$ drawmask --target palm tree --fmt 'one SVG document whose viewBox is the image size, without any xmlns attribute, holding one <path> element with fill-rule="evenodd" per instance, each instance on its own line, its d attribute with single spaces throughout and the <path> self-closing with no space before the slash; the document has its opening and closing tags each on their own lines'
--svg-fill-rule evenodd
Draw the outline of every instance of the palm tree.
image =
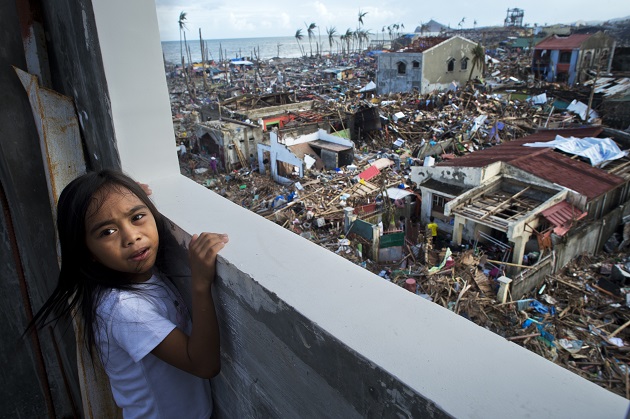
<svg viewBox="0 0 630 419">
<path fill-rule="evenodd" d="M 485 51 L 482 45 L 479 42 L 472 50 L 472 61 L 471 70 L 469 76 L 468 82 L 470 82 L 473 72 L 478 65 L 481 69 L 482 76 L 483 76 L 483 72 L 485 65 Z"/>
<path fill-rule="evenodd" d="M 458 24 L 458 28 L 459 27 L 461 33 L 463 23 L 464 23 L 466 18 L 464 16 Z"/>
<path fill-rule="evenodd" d="M 334 27 L 326 28 L 326 32 L 327 32 L 330 50 L 330 54 L 332 55 L 332 47 L 335 41 L 334 42 L 334 37 L 336 33 L 336 28 L 333 26 Z"/>
<path fill-rule="evenodd" d="M 318 26 L 314 23 L 309 24 L 311 25 L 307 25 L 305 22 L 305 26 L 307 27 L 308 40 L 309 38 L 310 53 L 311 57 L 313 56 L 312 51 L 312 45 L 311 41 L 314 35 L 314 29 L 318 28 L 316 27 Z"/>
<path fill-rule="evenodd" d="M 300 42 L 303 38 L 302 30 L 300 27 L 298 30 L 297 28 L 295 35 L 296 41 L 300 50 L 302 54 L 302 56 L 305 56 L 305 53 L 303 48 Z"/>
<path fill-rule="evenodd" d="M 363 19 L 368 13 L 369 12 L 363 12 L 360 10 L 359 9 L 358 15 L 359 29 L 364 24 Z"/>
<path fill-rule="evenodd" d="M 351 42 L 354 35 L 353 31 L 352 31 L 349 27 L 344 35 L 344 39 L 346 42 L 346 46 L 347 46 L 346 50 L 349 55 L 350 51 L 350 42 Z"/>
<path fill-rule="evenodd" d="M 184 56 L 183 54 L 182 33 L 187 29 L 186 26 L 185 22 L 187 18 L 187 13 L 181 10 L 178 21 L 180 38 L 180 60 L 183 60 Z"/>
</svg>

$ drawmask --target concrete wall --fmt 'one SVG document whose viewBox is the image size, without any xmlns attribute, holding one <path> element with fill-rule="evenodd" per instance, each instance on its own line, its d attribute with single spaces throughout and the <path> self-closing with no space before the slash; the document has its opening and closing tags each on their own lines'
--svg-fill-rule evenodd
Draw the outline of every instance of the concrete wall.
<svg viewBox="0 0 630 419">
<path fill-rule="evenodd" d="M 376 75 L 377 93 L 382 94 L 401 92 L 410 92 L 415 88 L 421 91 L 423 58 L 421 53 L 400 53 L 393 52 L 377 55 L 377 71 Z M 406 69 L 405 74 L 399 74 L 398 69 L 398 63 L 405 63 Z M 413 66 L 413 61 L 419 62 L 419 66 L 415 68 Z"/>
<path fill-rule="evenodd" d="M 419 185 L 428 180 L 429 179 L 434 179 L 441 182 L 458 186 L 470 187 L 474 187 L 479 185 L 481 181 L 483 172 L 483 168 L 473 168 L 434 166 L 412 166 L 411 169 L 410 179 Z"/>
<path fill-rule="evenodd" d="M 0 93 L 0 235 L 0 335 L 0 356 L 2 368 L 0 374 L 0 417 L 74 417 L 80 415 L 80 399 L 77 379 L 74 339 L 71 327 L 66 321 L 26 338 L 21 337 L 28 322 L 52 291 L 58 274 L 53 213 L 50 206 L 46 172 L 33 115 L 26 92 L 12 66 L 39 76 L 39 83 L 74 99 L 86 144 L 94 145 L 90 158 L 91 167 L 118 165 L 117 153 L 106 139 L 113 129 L 108 114 L 108 102 L 102 70 L 98 58 L 98 46 L 85 37 L 94 33 L 90 1 L 61 1 L 50 2 L 0 1 Z"/>
<path fill-rule="evenodd" d="M 461 86 L 466 83 L 470 76 L 472 65 L 472 50 L 477 44 L 462 37 L 456 36 L 423 52 L 422 81 L 422 93 L 428 93 L 435 90 L 443 90 L 447 89 L 454 83 Z M 448 71 L 447 62 L 451 58 L 455 59 L 453 71 Z M 481 68 L 476 66 L 472 75 L 473 80 L 477 76 L 481 76 Z M 461 70 L 461 63 L 464 58 L 468 58 L 468 62 L 467 69 Z"/>
<path fill-rule="evenodd" d="M 577 70 L 581 72 L 583 70 L 590 69 L 597 71 L 598 67 L 601 72 L 609 72 L 612 65 L 612 61 L 614 56 L 615 44 L 615 40 L 608 35 L 602 32 L 598 32 L 582 43 L 578 62 L 577 66 Z M 607 50 L 608 54 L 607 59 L 601 62 L 600 61 L 600 57 L 604 50 Z M 587 55 L 587 51 L 591 53 L 590 62 L 586 62 L 585 59 Z M 578 73 L 579 77 L 590 77 L 585 74 Z M 582 81 L 580 78 L 575 81 Z"/>
<path fill-rule="evenodd" d="M 516 300 L 520 299 L 531 291 L 541 286 L 546 276 L 553 273 L 554 267 L 552 255 L 548 255 L 536 265 L 531 268 L 524 271 L 515 277 L 510 285 L 510 293 L 512 300 Z"/>
</svg>

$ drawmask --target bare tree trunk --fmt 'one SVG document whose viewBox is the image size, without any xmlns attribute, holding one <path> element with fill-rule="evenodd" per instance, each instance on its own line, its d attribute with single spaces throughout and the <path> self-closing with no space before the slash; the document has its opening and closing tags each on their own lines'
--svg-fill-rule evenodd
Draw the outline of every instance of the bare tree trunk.
<svg viewBox="0 0 630 419">
<path fill-rule="evenodd" d="M 201 28 L 199 28 L 199 34 L 200 44 L 201 56 L 202 68 L 203 86 L 205 91 L 208 91 L 207 75 L 206 70 L 206 62 L 207 60 L 205 47 L 205 43 L 202 36 Z"/>
</svg>

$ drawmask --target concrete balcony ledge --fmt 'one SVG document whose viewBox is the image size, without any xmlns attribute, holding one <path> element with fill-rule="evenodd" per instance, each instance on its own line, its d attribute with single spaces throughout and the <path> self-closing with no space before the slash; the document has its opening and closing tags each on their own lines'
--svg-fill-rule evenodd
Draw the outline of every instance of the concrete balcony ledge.
<svg viewBox="0 0 630 419">
<path fill-rule="evenodd" d="M 229 233 L 231 243 L 221 252 L 217 298 L 221 325 L 223 370 L 213 382 L 215 401 L 219 417 L 427 417 L 488 418 L 548 417 L 553 418 L 624 418 L 628 411 L 628 401 L 445 309 L 397 286 L 213 193 L 179 174 L 151 181 L 153 199 L 161 212 L 187 234 L 209 231 Z"/>
</svg>

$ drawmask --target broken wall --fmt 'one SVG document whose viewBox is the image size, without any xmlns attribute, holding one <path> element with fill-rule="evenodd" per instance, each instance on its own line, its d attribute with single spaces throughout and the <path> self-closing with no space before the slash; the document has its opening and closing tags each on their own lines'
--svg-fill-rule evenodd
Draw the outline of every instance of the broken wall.
<svg viewBox="0 0 630 419">
<path fill-rule="evenodd" d="M 598 70 L 603 73 L 607 73 L 611 71 L 615 50 L 615 40 L 610 36 L 600 31 L 596 33 L 582 43 L 580 50 L 580 59 L 578 68 L 579 70 L 586 69 Z M 587 56 L 588 52 L 590 52 L 591 58 L 590 63 L 584 60 Z M 585 80 L 590 79 L 590 76 L 586 76 Z M 599 59 L 603 59 L 601 63 Z"/>
<path fill-rule="evenodd" d="M 428 166 L 411 166 L 410 180 L 420 185 L 424 182 L 430 179 L 434 179 L 437 181 L 457 186 L 470 188 L 478 186 L 484 179 L 494 176 L 493 173 L 498 174 L 500 170 L 500 162 L 496 168 L 497 163 L 485 168 L 470 167 Z"/>
<path fill-rule="evenodd" d="M 284 114 L 288 112 L 294 112 L 302 110 L 311 110 L 313 107 L 314 101 L 303 101 L 305 102 L 300 102 L 283 105 L 276 106 L 266 107 L 244 111 L 243 112 L 250 120 L 255 121 L 259 119 L 268 117 L 278 115 Z"/>
<path fill-rule="evenodd" d="M 404 92 L 410 92 L 415 88 L 421 91 L 422 79 L 422 53 L 395 53 L 391 52 L 378 55 L 377 60 L 377 69 L 376 76 L 377 92 L 379 95 L 391 93 Z M 399 73 L 399 64 L 404 65 L 404 73 Z M 414 60 L 420 64 L 416 68 L 413 64 Z"/>
<path fill-rule="evenodd" d="M 435 90 L 446 90 L 454 83 L 458 85 L 464 85 L 471 75 L 472 63 L 473 56 L 472 51 L 477 44 L 462 37 L 456 36 L 427 50 L 422 53 L 422 85 L 420 90 L 422 94 L 429 93 Z M 478 76 L 481 77 L 481 71 L 482 67 L 476 65 L 472 74 L 472 79 Z M 451 58 L 455 60 L 452 72 L 448 70 L 448 62 Z M 462 61 L 467 58 L 467 65 L 465 69 L 461 69 Z"/>
<path fill-rule="evenodd" d="M 278 167 L 278 163 L 287 163 L 291 165 L 299 167 L 299 176 L 303 177 L 303 162 L 284 145 L 278 142 L 278 135 L 274 132 L 270 132 L 270 144 L 269 148 L 262 144 L 258 145 L 259 153 L 258 159 L 260 163 L 261 158 L 260 158 L 263 151 L 268 149 L 270 153 L 270 167 L 272 178 L 276 181 L 281 183 L 290 182 L 292 180 L 280 175 Z"/>
<path fill-rule="evenodd" d="M 538 263 L 517 276 L 510 285 L 510 293 L 512 301 L 515 301 L 521 299 L 531 291 L 541 286 L 546 276 L 552 274 L 554 269 L 553 260 L 555 260 L 549 255 Z"/>
</svg>

